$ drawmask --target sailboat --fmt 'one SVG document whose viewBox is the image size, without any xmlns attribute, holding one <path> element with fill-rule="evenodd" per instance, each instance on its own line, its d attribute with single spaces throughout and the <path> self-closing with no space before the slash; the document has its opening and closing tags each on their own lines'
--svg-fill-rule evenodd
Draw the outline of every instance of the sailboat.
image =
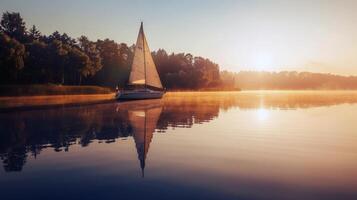
<svg viewBox="0 0 357 200">
<path fill-rule="evenodd" d="M 116 98 L 120 100 L 127 100 L 150 99 L 154 99 L 161 98 L 165 93 L 159 76 L 148 45 L 144 32 L 143 27 L 142 21 L 141 24 L 135 48 L 133 61 L 130 74 L 129 81 L 125 89 L 117 92 Z"/>
</svg>

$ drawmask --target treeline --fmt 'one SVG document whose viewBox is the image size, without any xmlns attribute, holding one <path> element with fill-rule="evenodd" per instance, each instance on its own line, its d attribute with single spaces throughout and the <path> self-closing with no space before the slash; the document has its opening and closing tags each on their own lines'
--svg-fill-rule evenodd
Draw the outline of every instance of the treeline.
<svg viewBox="0 0 357 200">
<path fill-rule="evenodd" d="M 66 34 L 56 31 L 49 35 L 42 34 L 35 25 L 28 29 L 20 14 L 16 13 L 4 12 L 0 22 L 0 85 L 17 85 L 46 84 L 73 85 L 94 85 L 115 88 L 116 86 L 124 87 L 128 81 L 135 45 L 129 45 L 108 39 L 93 41 L 84 36 L 75 39 Z M 237 73 L 225 71 L 219 71 L 219 65 L 207 59 L 187 53 L 173 53 L 169 54 L 162 48 L 152 54 L 162 82 L 167 89 L 186 89 L 191 90 L 212 88 L 217 89 L 316 89 L 357 89 L 357 76 L 343 76 L 328 74 L 289 71 L 277 72 L 266 72 L 244 71 Z"/>
<path fill-rule="evenodd" d="M 0 85 L 19 84 L 47 84 L 49 83 L 67 85 L 95 85 L 111 87 L 124 87 L 128 80 L 133 55 L 134 45 L 130 46 L 124 43 L 118 43 L 112 40 L 108 39 L 93 41 L 89 40 L 86 36 L 82 36 L 76 39 L 71 37 L 65 33 L 54 32 L 50 35 L 45 35 L 40 32 L 34 24 L 29 30 L 19 13 L 4 12 L 2 16 L 0 24 Z M 164 86 L 169 89 L 195 89 L 219 86 L 221 83 L 218 65 L 207 59 L 183 53 L 175 54 L 176 53 L 168 54 L 165 50 L 161 49 L 152 54 Z"/>
<path fill-rule="evenodd" d="M 335 90 L 342 89 L 357 89 L 357 76 L 345 76 L 330 74 L 292 71 L 272 72 L 242 71 L 238 73 L 224 71 L 220 73 L 223 84 L 241 88 L 247 90 L 263 89 L 274 90 L 305 90 L 309 89 L 313 90 L 324 89 L 331 89 Z"/>
</svg>

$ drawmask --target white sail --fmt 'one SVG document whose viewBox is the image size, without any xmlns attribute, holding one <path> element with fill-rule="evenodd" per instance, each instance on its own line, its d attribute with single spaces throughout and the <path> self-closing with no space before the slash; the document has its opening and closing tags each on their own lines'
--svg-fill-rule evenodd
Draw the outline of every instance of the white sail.
<svg viewBox="0 0 357 200">
<path fill-rule="evenodd" d="M 142 27 L 141 25 L 137 40 L 134 53 L 134 57 L 131 69 L 131 71 L 129 79 L 129 84 L 145 84 L 145 76 L 144 57 L 144 43 L 142 31 Z"/>
<path fill-rule="evenodd" d="M 132 65 L 131 74 L 130 72 L 129 84 L 136 85 L 144 85 L 144 84 L 158 88 L 163 88 L 160 79 L 149 48 L 144 34 L 143 28 L 143 24 L 141 22 L 141 25 L 136 44 L 134 54 L 134 59 Z"/>
</svg>

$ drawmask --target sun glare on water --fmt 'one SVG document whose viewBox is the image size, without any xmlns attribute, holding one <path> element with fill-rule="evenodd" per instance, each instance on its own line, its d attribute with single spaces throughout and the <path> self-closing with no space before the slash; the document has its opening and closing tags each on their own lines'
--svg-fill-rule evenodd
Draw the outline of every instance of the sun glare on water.
<svg viewBox="0 0 357 200">
<path fill-rule="evenodd" d="M 267 120 L 269 116 L 269 112 L 265 109 L 263 108 L 261 108 L 257 110 L 257 118 L 259 121 L 263 121 Z"/>
</svg>

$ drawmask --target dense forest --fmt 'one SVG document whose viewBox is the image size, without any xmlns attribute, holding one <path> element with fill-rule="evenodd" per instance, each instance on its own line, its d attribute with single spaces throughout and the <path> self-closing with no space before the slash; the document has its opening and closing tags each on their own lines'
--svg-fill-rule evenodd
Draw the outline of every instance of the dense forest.
<svg viewBox="0 0 357 200">
<path fill-rule="evenodd" d="M 19 13 L 4 12 L 2 16 L 0 28 L 0 85 L 19 84 L 25 85 L 32 84 L 46 84 L 50 83 L 54 84 L 71 85 L 95 85 L 111 87 L 124 87 L 128 79 L 133 55 L 134 45 L 128 45 L 124 43 L 118 43 L 109 39 L 90 41 L 86 36 L 82 36 L 76 39 L 71 37 L 65 33 L 54 32 L 50 35 L 45 35 L 40 32 L 35 25 L 28 29 L 24 21 Z M 164 49 L 159 49 L 158 51 L 152 52 L 153 58 L 158 68 L 159 74 L 164 86 L 169 89 L 194 89 L 216 87 L 220 85 L 219 66 L 208 59 L 200 57 L 196 57 L 189 53 L 168 54 Z"/>
</svg>

